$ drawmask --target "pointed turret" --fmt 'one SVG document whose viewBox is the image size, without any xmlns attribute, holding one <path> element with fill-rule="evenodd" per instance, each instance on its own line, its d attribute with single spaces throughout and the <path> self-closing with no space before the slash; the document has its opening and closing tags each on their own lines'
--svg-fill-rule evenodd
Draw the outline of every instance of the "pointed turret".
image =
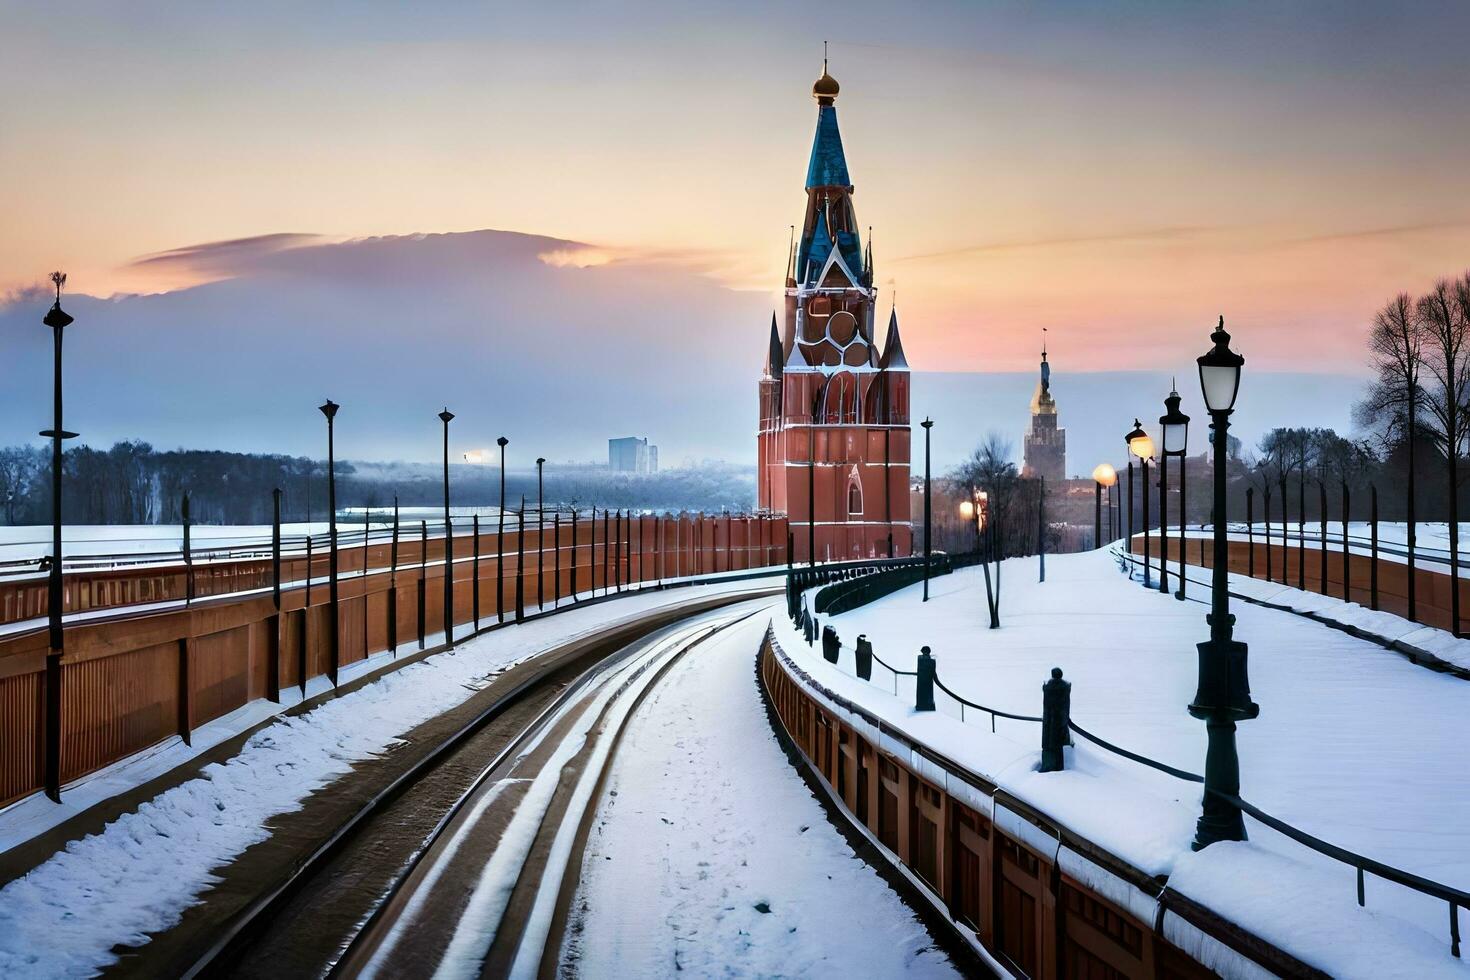
<svg viewBox="0 0 1470 980">
<path fill-rule="evenodd" d="M 783 372 L 784 362 L 783 346 L 778 331 L 775 312 L 773 311 L 771 318 L 768 357 L 766 372 L 769 377 L 779 380 Z"/>
<path fill-rule="evenodd" d="M 886 370 L 909 370 L 901 343 L 899 328 L 895 306 L 891 311 L 887 334 L 879 367 Z"/>
<path fill-rule="evenodd" d="M 850 182 L 834 105 L 840 86 L 828 73 L 826 61 L 824 57 L 823 73 L 813 86 L 813 96 L 819 104 L 819 114 L 806 183 L 808 189 L 820 187 L 850 187 Z"/>
</svg>

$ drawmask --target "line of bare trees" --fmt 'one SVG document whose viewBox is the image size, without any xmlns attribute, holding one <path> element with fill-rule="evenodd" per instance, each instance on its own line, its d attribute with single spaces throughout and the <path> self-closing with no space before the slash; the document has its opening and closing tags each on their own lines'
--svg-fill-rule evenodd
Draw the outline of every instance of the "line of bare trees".
<svg viewBox="0 0 1470 980">
<path fill-rule="evenodd" d="M 1413 297 L 1405 292 L 1394 297 L 1376 314 L 1368 343 L 1374 380 L 1365 398 L 1355 408 L 1355 419 L 1392 450 L 1402 446 L 1406 449 L 1408 481 L 1406 502 L 1407 548 L 1409 555 L 1408 610 L 1411 620 L 1415 613 L 1416 590 L 1413 566 L 1416 543 L 1416 452 L 1418 443 L 1429 442 L 1444 459 L 1448 507 L 1452 616 L 1456 634 L 1460 620 L 1458 581 L 1460 462 L 1470 428 L 1470 275 L 1440 280 L 1423 296 Z"/>
<path fill-rule="evenodd" d="M 272 520 L 272 488 L 282 488 L 285 521 L 325 520 L 327 508 L 326 462 L 282 455 L 181 449 L 160 452 L 144 441 L 122 441 L 105 450 L 85 445 L 69 448 L 64 457 L 64 513 L 67 524 L 172 524 L 181 521 L 180 503 L 187 491 L 194 523 L 265 525 Z M 709 463 L 646 475 L 624 474 L 593 465 L 548 464 L 545 474 L 546 502 L 664 510 L 740 511 L 750 508 L 754 494 L 753 473 L 735 464 Z M 389 508 L 396 496 L 404 506 L 435 505 L 442 501 L 442 472 L 434 465 L 336 462 L 337 500 L 342 507 Z M 50 455 L 37 446 L 0 447 L 0 517 L 6 525 L 50 522 Z M 498 501 L 498 468 L 456 464 L 450 470 L 455 504 L 486 507 Z M 507 470 L 507 499 L 536 498 L 538 486 L 534 469 Z"/>
</svg>

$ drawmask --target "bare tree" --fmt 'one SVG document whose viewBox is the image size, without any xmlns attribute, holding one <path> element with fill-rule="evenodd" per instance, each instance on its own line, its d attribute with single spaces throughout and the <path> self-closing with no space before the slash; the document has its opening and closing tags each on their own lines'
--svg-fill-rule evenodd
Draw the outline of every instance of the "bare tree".
<svg viewBox="0 0 1470 980">
<path fill-rule="evenodd" d="M 1005 555 L 1007 526 L 1018 495 L 1020 477 L 1012 460 L 1013 446 L 1000 432 L 991 431 L 981 445 L 958 469 L 957 478 L 971 488 L 985 494 L 986 535 L 983 565 L 991 629 L 1000 627 L 999 609 L 1001 578 L 1001 562 Z M 993 583 L 990 564 L 993 560 L 995 564 Z"/>
<path fill-rule="evenodd" d="M 6 524 L 14 525 L 17 504 L 22 503 L 31 491 L 41 464 L 37 452 L 28 447 L 19 446 L 0 449 L 0 502 L 4 507 Z"/>
<path fill-rule="evenodd" d="M 1421 378 L 1423 367 L 1423 335 L 1412 298 L 1402 292 L 1388 302 L 1375 316 L 1368 340 L 1370 365 L 1376 375 L 1365 397 L 1355 408 L 1355 417 L 1358 422 L 1377 434 L 1387 448 L 1402 440 L 1406 444 L 1408 456 L 1407 492 L 1408 618 L 1415 619 L 1416 577 L 1414 570 L 1416 540 L 1415 513 L 1415 446 L 1418 424 L 1418 408 L 1422 399 Z"/>
<path fill-rule="evenodd" d="M 1447 468 L 1452 632 L 1459 636 L 1460 608 L 1458 585 L 1460 458 L 1470 427 L 1470 340 L 1470 277 L 1456 282 L 1440 279 L 1428 293 L 1417 301 L 1415 323 L 1421 333 L 1428 384 L 1424 387 L 1422 402 L 1427 411 L 1425 428 L 1446 458 Z"/>
</svg>

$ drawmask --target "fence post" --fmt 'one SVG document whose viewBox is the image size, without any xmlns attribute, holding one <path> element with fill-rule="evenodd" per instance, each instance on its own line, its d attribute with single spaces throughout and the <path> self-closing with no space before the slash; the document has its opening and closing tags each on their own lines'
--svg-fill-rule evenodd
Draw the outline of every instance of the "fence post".
<svg viewBox="0 0 1470 980">
<path fill-rule="evenodd" d="M 867 639 L 865 634 L 861 634 L 857 637 L 855 651 L 855 665 L 857 678 L 864 680 L 871 680 L 873 652 L 871 642 Z"/>
<path fill-rule="evenodd" d="M 1327 506 L 1328 500 L 1324 482 L 1319 479 L 1319 538 L 1321 554 L 1319 563 L 1320 571 L 1320 592 L 1325 596 L 1329 594 L 1328 585 L 1327 528 Z"/>
<path fill-rule="evenodd" d="M 577 543 L 578 515 L 574 504 L 571 511 L 571 546 L 570 579 L 569 589 L 571 598 L 574 604 L 578 601 L 577 576 Z"/>
<path fill-rule="evenodd" d="M 1071 682 L 1064 680 L 1062 670 L 1055 666 L 1051 672 L 1051 678 L 1043 684 L 1042 749 L 1040 772 L 1064 771 L 1064 747 L 1073 744 L 1070 735 L 1070 694 Z"/>
<path fill-rule="evenodd" d="M 1271 495 L 1269 483 L 1266 483 L 1263 489 L 1263 525 L 1265 536 L 1265 545 L 1266 567 L 1265 573 L 1266 581 L 1270 583 L 1273 579 L 1272 574 L 1271 529 L 1270 507 Z"/>
<path fill-rule="evenodd" d="M 553 609 L 559 608 L 561 559 L 560 554 L 560 514 L 558 509 L 554 515 L 554 570 Z"/>
<path fill-rule="evenodd" d="M 274 703 L 279 703 L 281 643 L 281 509 L 282 491 L 275 487 L 273 495 L 272 554 L 272 594 L 274 613 L 271 619 L 270 649 L 267 666 L 267 699 Z"/>
<path fill-rule="evenodd" d="M 190 674 L 190 639 L 186 636 L 177 640 L 177 675 L 178 679 L 177 698 L 177 732 L 186 746 L 191 746 L 192 716 L 192 682 Z"/>
<path fill-rule="evenodd" d="M 310 635 L 310 616 L 313 563 L 313 545 L 309 521 L 306 539 L 306 577 L 305 602 L 302 612 L 301 623 L 300 648 L 298 654 L 299 680 L 302 699 L 306 696 Z"/>
<path fill-rule="evenodd" d="M 396 657 L 398 596 L 396 582 L 396 572 L 398 561 L 400 532 L 398 500 L 395 494 L 392 535 L 390 549 L 390 585 L 388 595 L 387 620 L 388 640 L 390 653 Z"/>
<path fill-rule="evenodd" d="M 480 626 L 480 521 L 479 514 L 474 514 L 472 524 L 473 543 L 472 558 L 472 614 L 474 629 L 478 633 Z"/>
<path fill-rule="evenodd" d="M 417 618 L 418 646 L 420 650 L 424 649 L 426 644 L 426 585 L 427 521 L 421 521 L 421 558 L 420 573 L 417 584 Z"/>
<path fill-rule="evenodd" d="M 840 640 L 834 628 L 829 624 L 822 631 L 823 658 L 830 663 L 834 664 L 838 662 L 840 650 Z"/>
<path fill-rule="evenodd" d="M 1375 611 L 1379 609 L 1378 567 L 1379 560 L 1378 533 L 1378 501 L 1376 485 L 1370 485 L 1370 608 Z"/>
<path fill-rule="evenodd" d="M 183 534 L 182 550 L 185 569 L 185 601 L 187 607 L 194 598 L 195 587 L 190 543 L 191 525 L 189 496 L 186 492 L 182 498 L 181 511 Z"/>
<path fill-rule="evenodd" d="M 1341 522 L 1342 528 L 1343 578 L 1343 597 L 1345 602 L 1351 602 L 1350 587 L 1351 576 L 1350 567 L 1349 522 L 1350 508 L 1350 496 L 1347 484 L 1344 479 L 1341 484 L 1342 506 Z"/>
<path fill-rule="evenodd" d="M 520 509 L 517 516 L 517 563 L 515 589 L 515 620 L 518 624 L 524 620 L 524 528 L 524 497 L 522 497 Z"/>
<path fill-rule="evenodd" d="M 934 694 L 935 662 L 929 646 L 923 646 L 917 659 L 916 670 L 916 696 L 915 711 L 935 711 Z"/>
</svg>

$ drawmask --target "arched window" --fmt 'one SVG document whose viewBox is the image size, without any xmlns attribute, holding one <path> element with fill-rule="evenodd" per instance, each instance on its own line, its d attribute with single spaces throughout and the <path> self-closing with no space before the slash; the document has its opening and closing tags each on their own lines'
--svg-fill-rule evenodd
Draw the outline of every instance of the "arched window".
<svg viewBox="0 0 1470 980">
<path fill-rule="evenodd" d="M 849 482 L 848 493 L 848 503 L 847 508 L 849 517 L 856 516 L 860 516 L 863 512 L 863 503 L 861 486 L 857 480 L 853 480 Z"/>
<path fill-rule="evenodd" d="M 827 383 L 822 406 L 821 421 L 826 424 L 856 423 L 857 384 L 855 376 L 849 371 L 841 371 L 834 374 Z"/>
</svg>

